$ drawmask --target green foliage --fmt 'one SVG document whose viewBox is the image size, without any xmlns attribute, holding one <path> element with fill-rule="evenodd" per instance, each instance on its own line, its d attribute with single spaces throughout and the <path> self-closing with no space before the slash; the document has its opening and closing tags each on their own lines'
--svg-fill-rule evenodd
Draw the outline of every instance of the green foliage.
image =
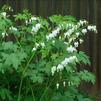
<svg viewBox="0 0 101 101">
<path fill-rule="evenodd" d="M 0 89 L 0 99 L 3 100 L 7 100 L 8 99 L 10 101 L 12 100 L 11 92 L 7 89 L 2 87 Z"/>
<path fill-rule="evenodd" d="M 84 52 L 80 51 L 78 55 L 77 53 L 77 57 L 80 62 L 82 62 L 87 65 L 87 64 L 90 65 L 91 65 L 90 60 L 89 62 L 89 58 Z"/>
<path fill-rule="evenodd" d="M 50 18 L 45 19 L 41 17 L 36 17 L 32 15 L 26 10 L 25 10 L 21 13 L 11 16 L 9 12 L 13 10 L 8 6 L 4 6 L 2 10 L 0 12 L 0 101 L 92 101 L 90 97 L 85 95 L 80 92 L 79 91 L 78 87 L 79 87 L 82 81 L 88 82 L 95 83 L 95 78 L 94 74 L 86 70 L 80 69 L 79 71 L 78 67 L 81 63 L 86 65 L 90 65 L 89 57 L 83 52 L 77 50 L 77 47 L 83 42 L 83 38 L 86 34 L 86 30 L 88 30 L 93 27 L 94 28 L 90 30 L 95 32 L 96 30 L 94 26 L 90 26 L 87 21 L 83 20 L 78 21 L 75 17 L 69 16 L 54 15 L 49 17 Z"/>
<path fill-rule="evenodd" d="M 58 92 L 55 92 L 51 100 L 52 101 L 94 101 L 92 100 L 91 99 L 89 95 L 89 99 L 86 94 L 84 97 L 84 94 L 80 92 L 76 89 L 72 87 L 69 87 L 66 92 L 62 94 Z"/>
</svg>

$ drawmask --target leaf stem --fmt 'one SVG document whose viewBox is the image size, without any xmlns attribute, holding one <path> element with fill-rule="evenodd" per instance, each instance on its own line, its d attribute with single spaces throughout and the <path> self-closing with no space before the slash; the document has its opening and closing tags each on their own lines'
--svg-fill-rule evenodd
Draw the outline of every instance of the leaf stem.
<svg viewBox="0 0 101 101">
<path fill-rule="evenodd" d="M 49 85 L 47 86 L 42 95 L 40 99 L 40 101 L 42 101 L 43 98 L 49 87 L 50 87 L 56 76 L 54 76 L 54 77 L 51 81 Z"/>
<path fill-rule="evenodd" d="M 32 91 L 33 101 L 35 101 L 35 98 L 33 90 L 31 85 L 30 84 L 31 93 Z"/>
<path fill-rule="evenodd" d="M 17 101 L 20 101 L 21 95 L 20 97 L 21 93 L 21 90 L 24 77 L 26 71 L 29 65 L 29 64 L 33 58 L 34 54 L 35 53 L 33 53 L 30 58 L 26 65 L 26 66 L 22 74 L 22 75 L 19 88 L 18 97 Z"/>
</svg>

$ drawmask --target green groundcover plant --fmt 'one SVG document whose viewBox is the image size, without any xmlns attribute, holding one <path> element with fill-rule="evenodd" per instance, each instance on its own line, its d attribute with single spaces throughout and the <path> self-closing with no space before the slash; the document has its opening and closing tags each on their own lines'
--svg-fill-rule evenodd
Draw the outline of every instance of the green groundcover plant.
<svg viewBox="0 0 101 101">
<path fill-rule="evenodd" d="M 85 20 L 77 20 L 75 17 L 71 16 L 67 16 L 55 15 L 51 16 L 46 19 L 39 17 L 34 16 L 31 14 L 26 10 L 25 9 L 22 13 L 14 14 L 13 15 L 12 10 L 9 6 L 4 6 L 0 11 L 0 101 L 94 101 L 88 95 L 80 91 L 79 91 L 78 87 L 80 86 L 81 82 L 91 82 L 93 85 L 95 82 L 95 78 L 94 74 L 83 68 L 82 69 L 82 64 L 86 65 L 90 65 L 89 57 L 82 51 L 78 50 L 79 45 L 83 43 L 83 39 L 85 35 L 91 31 L 97 33 L 96 26 L 92 25 L 91 25 Z"/>
</svg>

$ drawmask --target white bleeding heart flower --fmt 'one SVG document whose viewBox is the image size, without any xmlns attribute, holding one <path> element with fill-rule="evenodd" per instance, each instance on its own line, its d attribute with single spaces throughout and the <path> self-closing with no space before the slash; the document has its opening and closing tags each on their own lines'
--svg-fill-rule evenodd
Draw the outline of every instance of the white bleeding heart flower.
<svg viewBox="0 0 101 101">
<path fill-rule="evenodd" d="M 67 50 L 70 54 L 71 53 L 76 51 L 76 48 L 72 46 L 71 46 L 67 48 Z"/>
<path fill-rule="evenodd" d="M 77 47 L 78 47 L 79 43 L 78 42 L 74 42 L 74 46 Z"/>
<path fill-rule="evenodd" d="M 87 29 L 82 29 L 82 33 L 84 34 L 87 33 Z"/>
</svg>

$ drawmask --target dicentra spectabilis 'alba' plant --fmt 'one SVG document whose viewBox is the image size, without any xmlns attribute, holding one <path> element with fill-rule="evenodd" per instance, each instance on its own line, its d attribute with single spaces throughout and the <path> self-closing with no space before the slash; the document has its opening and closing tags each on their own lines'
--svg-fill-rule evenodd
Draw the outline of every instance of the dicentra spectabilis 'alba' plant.
<svg viewBox="0 0 101 101">
<path fill-rule="evenodd" d="M 83 69 L 79 70 L 78 68 L 80 64 L 90 65 L 90 62 L 88 56 L 86 56 L 84 52 L 78 50 L 79 45 L 83 42 L 83 37 L 89 33 L 89 31 L 91 31 L 97 33 L 97 31 L 96 26 L 91 25 L 85 20 L 79 20 L 79 21 L 75 18 L 71 16 L 67 16 L 55 15 L 51 16 L 46 19 L 39 17 L 34 16 L 29 13 L 26 10 L 13 16 L 13 17 L 14 18 L 10 17 L 9 12 L 7 12 L 3 10 L 1 10 L 0 15 L 0 77 L 1 81 L 0 82 L 0 95 L 1 96 L 0 100 L 13 101 L 23 101 L 27 99 L 25 96 L 30 96 L 31 99 L 35 99 L 31 101 L 51 101 L 49 100 L 54 101 L 54 96 L 55 98 L 58 91 L 60 93 L 58 94 L 64 94 L 63 101 L 64 97 L 68 97 L 65 99 L 69 99 L 68 96 L 70 97 L 72 93 L 73 95 L 72 100 L 67 100 L 70 101 L 75 101 L 76 96 L 80 96 L 78 91 L 75 93 L 70 90 L 71 88 L 77 90 L 81 82 L 84 81 L 95 83 L 95 76 L 91 73 L 86 70 Z M 2 96 L 2 92 L 4 92 L 3 98 Z M 58 97 L 58 100 L 61 96 L 59 95 Z M 51 93 L 48 95 L 46 94 Z M 46 97 L 49 96 L 49 98 Z M 61 101 L 57 100 L 55 101 Z"/>
</svg>

